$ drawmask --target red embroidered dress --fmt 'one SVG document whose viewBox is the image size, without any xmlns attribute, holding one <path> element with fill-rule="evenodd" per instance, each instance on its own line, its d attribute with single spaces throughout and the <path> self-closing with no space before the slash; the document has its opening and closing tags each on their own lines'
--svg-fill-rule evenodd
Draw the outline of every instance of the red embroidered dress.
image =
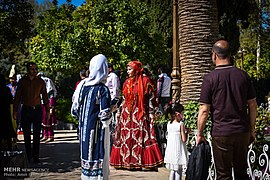
<svg viewBox="0 0 270 180">
<path fill-rule="evenodd" d="M 117 117 L 117 125 L 115 131 L 114 138 L 114 142 L 111 153 L 110 162 L 111 166 L 118 168 L 134 169 L 147 168 L 151 168 L 157 166 L 163 162 L 162 156 L 157 143 L 153 125 L 153 119 L 151 119 L 149 115 L 154 113 L 154 105 L 156 105 L 155 97 L 154 86 L 148 77 L 138 76 L 136 81 L 132 78 L 128 78 L 125 82 L 123 86 L 123 92 L 124 100 L 118 112 Z"/>
</svg>

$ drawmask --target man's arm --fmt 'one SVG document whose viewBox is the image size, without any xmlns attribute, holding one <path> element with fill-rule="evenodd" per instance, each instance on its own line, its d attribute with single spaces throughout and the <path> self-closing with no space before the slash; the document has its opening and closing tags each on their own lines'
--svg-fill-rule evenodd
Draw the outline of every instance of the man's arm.
<svg viewBox="0 0 270 180">
<path fill-rule="evenodd" d="M 251 135 L 250 139 L 250 143 L 252 143 L 255 139 L 255 126 L 256 118 L 257 108 L 256 110 L 257 106 L 256 99 L 254 98 L 255 99 L 248 100 L 248 113 L 250 121 Z"/>
<path fill-rule="evenodd" d="M 210 105 L 206 104 L 203 104 L 203 102 L 200 106 L 198 116 L 197 125 L 198 129 L 197 136 L 197 143 L 195 144 L 198 144 L 203 141 L 205 141 L 205 139 L 203 135 L 203 131 L 205 127 L 209 113 L 210 109 Z"/>
</svg>

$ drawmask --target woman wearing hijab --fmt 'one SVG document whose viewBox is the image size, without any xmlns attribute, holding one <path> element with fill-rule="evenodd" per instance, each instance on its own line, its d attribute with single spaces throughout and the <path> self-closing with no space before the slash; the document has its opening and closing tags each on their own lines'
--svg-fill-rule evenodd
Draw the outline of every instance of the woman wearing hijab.
<svg viewBox="0 0 270 180">
<path fill-rule="evenodd" d="M 86 78 L 79 83 L 74 93 L 74 99 L 71 110 L 73 115 L 78 116 L 79 121 L 80 135 L 81 168 L 82 170 L 81 179 L 108 179 L 109 169 L 109 149 L 110 151 L 109 142 L 109 131 L 108 126 L 111 115 L 110 108 L 110 103 L 111 99 L 109 90 L 104 84 L 106 81 L 108 73 L 107 60 L 105 56 L 101 54 L 98 54 L 91 59 L 89 68 L 90 74 L 88 78 Z"/>
<path fill-rule="evenodd" d="M 48 95 L 49 101 L 50 111 L 49 109 L 50 117 L 48 120 L 46 113 L 47 115 L 46 109 L 44 104 L 41 105 L 42 109 L 42 119 L 43 133 L 43 137 L 41 140 L 41 141 L 45 141 L 45 143 L 48 143 L 54 141 L 54 128 L 57 123 L 56 116 L 56 111 L 55 111 L 57 103 L 56 99 L 57 91 L 57 90 L 53 82 L 50 78 L 46 77 L 44 73 L 42 72 L 40 72 L 36 75 L 39 77 L 44 80 L 44 81 L 46 85 L 46 90 Z"/>
<path fill-rule="evenodd" d="M 142 75 L 142 63 L 138 61 L 132 61 L 128 63 L 127 70 L 129 77 L 125 82 L 123 86 L 123 93 L 124 99 L 117 115 L 117 121 L 118 123 L 116 127 L 113 147 L 111 152 L 110 161 L 111 166 L 116 168 L 135 169 L 150 169 L 154 168 L 163 162 L 161 153 L 157 143 L 153 125 L 154 114 L 154 110 L 157 105 L 155 99 L 156 99 L 155 95 L 154 86 L 148 77 Z"/>
</svg>

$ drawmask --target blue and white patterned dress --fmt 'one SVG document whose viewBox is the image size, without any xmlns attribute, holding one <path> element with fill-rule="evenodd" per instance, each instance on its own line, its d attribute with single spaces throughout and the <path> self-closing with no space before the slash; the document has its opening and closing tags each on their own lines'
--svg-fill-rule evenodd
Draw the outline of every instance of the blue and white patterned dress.
<svg viewBox="0 0 270 180">
<path fill-rule="evenodd" d="M 80 143 L 81 157 L 82 179 L 108 179 L 108 175 L 109 152 L 107 152 L 109 145 L 109 129 L 108 131 L 109 120 L 111 116 L 110 105 L 111 98 L 110 97 L 110 93 L 108 89 L 104 84 L 101 83 L 96 85 L 90 86 L 82 86 L 79 98 L 79 111 Z"/>
</svg>

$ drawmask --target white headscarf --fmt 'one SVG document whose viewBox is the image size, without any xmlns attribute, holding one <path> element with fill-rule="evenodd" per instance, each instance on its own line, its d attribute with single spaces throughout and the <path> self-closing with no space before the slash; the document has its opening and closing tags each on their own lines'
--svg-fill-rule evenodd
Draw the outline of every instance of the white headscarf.
<svg viewBox="0 0 270 180">
<path fill-rule="evenodd" d="M 84 83 L 84 86 L 88 86 L 95 85 L 100 83 L 104 83 L 105 84 L 107 79 L 108 73 L 108 69 L 107 58 L 102 54 L 98 54 L 91 59 L 89 69 L 90 73 L 88 78 L 83 79 L 77 86 L 72 98 L 73 102 L 71 110 L 71 114 L 75 116 L 74 112 L 77 112 L 79 104 L 79 97 L 81 89 Z"/>
<path fill-rule="evenodd" d="M 90 73 L 88 78 L 86 78 L 85 82 L 85 86 L 93 85 L 101 83 L 104 83 L 105 85 L 108 75 L 108 69 L 107 58 L 102 54 L 98 54 L 91 59 L 89 69 Z"/>
<path fill-rule="evenodd" d="M 39 76 L 40 76 L 42 80 L 43 79 L 45 81 L 47 93 L 49 94 L 52 90 L 53 92 L 53 97 L 56 97 L 57 93 L 57 90 L 53 82 L 50 78 L 46 77 L 44 73 L 42 72 L 40 72 L 36 75 Z"/>
</svg>

